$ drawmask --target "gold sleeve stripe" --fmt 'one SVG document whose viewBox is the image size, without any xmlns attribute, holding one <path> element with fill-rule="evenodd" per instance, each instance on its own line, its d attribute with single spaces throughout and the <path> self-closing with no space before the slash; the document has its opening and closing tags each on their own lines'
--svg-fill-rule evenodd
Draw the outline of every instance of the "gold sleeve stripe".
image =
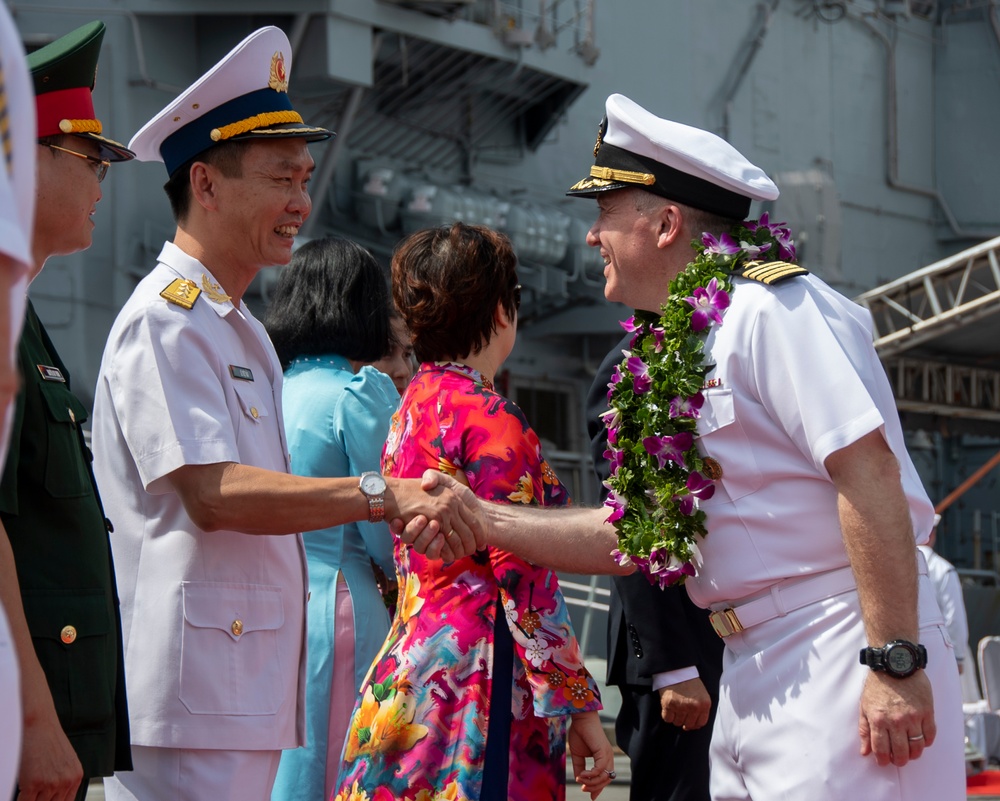
<svg viewBox="0 0 1000 801">
<path fill-rule="evenodd" d="M 102 131 L 102 125 L 99 120 L 93 119 L 62 119 L 59 124 L 60 131 L 66 134 L 77 133 L 93 133 L 100 134 Z"/>
<path fill-rule="evenodd" d="M 276 112 L 267 112 L 218 128 L 213 129 L 210 133 L 210 138 L 216 142 L 234 137 L 252 131 L 257 128 L 262 128 L 277 124 L 288 123 L 301 123 L 303 118 L 295 111 L 278 111 Z"/>
<path fill-rule="evenodd" d="M 655 175 L 648 173 L 642 173 L 633 171 L 619 170 L 607 167 L 601 167 L 596 165 L 591 167 L 590 174 L 592 177 L 611 181 L 640 184 L 649 186 L 655 183 Z"/>
</svg>

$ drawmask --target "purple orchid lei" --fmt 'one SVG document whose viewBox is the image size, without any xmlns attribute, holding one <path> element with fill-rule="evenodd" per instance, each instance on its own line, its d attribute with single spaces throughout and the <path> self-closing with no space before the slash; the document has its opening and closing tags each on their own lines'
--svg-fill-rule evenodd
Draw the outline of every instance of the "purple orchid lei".
<svg viewBox="0 0 1000 801">
<path fill-rule="evenodd" d="M 722 325 L 733 287 L 729 273 L 744 263 L 754 261 L 795 261 L 795 248 L 785 223 L 770 223 L 766 212 L 758 221 L 748 221 L 717 237 L 707 232 L 692 244 L 696 258 L 670 283 L 669 296 L 659 315 L 640 311 L 620 325 L 633 335 L 623 361 L 613 372 L 608 394 L 609 410 L 602 415 L 608 432 L 608 447 L 604 455 L 610 461 L 609 495 L 605 503 L 618 533 L 618 547 L 613 555 L 621 563 L 631 561 L 649 580 L 663 588 L 695 574 L 694 561 L 697 536 L 706 536 L 705 512 L 698 507 L 713 496 L 716 484 L 704 473 L 704 460 L 694 443 L 704 398 L 701 392 L 710 365 L 704 364 L 704 341 L 713 326 Z"/>
</svg>

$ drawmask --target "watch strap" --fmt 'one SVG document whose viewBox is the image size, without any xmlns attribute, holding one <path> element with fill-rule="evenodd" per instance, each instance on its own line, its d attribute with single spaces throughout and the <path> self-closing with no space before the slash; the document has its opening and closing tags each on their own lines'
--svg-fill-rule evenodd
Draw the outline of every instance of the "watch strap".
<svg viewBox="0 0 1000 801">
<path fill-rule="evenodd" d="M 889 675 L 898 678 L 904 678 L 908 677 L 917 671 L 925 668 L 928 660 L 926 647 L 921 644 L 917 644 L 904 640 L 893 640 L 880 647 L 868 647 L 860 650 L 860 663 L 877 672 L 883 671 Z M 893 669 L 888 659 L 889 650 L 900 646 L 910 651 L 914 656 L 913 668 L 905 673 L 901 673 Z"/>
<path fill-rule="evenodd" d="M 376 496 L 367 496 L 369 507 L 369 523 L 381 523 L 385 518 L 385 503 L 384 496 L 378 495 Z"/>
</svg>

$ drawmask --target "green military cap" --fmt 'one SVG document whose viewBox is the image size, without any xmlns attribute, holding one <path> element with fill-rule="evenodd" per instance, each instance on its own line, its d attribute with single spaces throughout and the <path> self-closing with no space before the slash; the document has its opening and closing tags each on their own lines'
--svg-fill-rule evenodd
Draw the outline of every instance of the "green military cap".
<svg viewBox="0 0 1000 801">
<path fill-rule="evenodd" d="M 95 115 L 92 93 L 96 80 L 97 66 L 105 30 L 104 22 L 96 21 L 82 26 L 29 55 L 27 59 L 34 83 L 36 102 L 38 137 L 69 135 L 90 139 L 99 145 L 101 158 L 110 161 L 123 161 L 133 159 L 135 154 L 120 143 L 102 136 L 102 125 Z"/>
</svg>

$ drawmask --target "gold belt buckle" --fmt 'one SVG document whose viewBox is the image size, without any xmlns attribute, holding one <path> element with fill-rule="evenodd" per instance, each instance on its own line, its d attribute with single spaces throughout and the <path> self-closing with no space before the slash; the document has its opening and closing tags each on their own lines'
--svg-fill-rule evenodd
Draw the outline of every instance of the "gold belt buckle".
<svg viewBox="0 0 1000 801">
<path fill-rule="evenodd" d="M 739 620 L 733 607 L 726 609 L 712 612 L 709 619 L 714 630 L 721 638 L 725 638 L 733 634 L 738 633 L 745 629 Z"/>
</svg>

